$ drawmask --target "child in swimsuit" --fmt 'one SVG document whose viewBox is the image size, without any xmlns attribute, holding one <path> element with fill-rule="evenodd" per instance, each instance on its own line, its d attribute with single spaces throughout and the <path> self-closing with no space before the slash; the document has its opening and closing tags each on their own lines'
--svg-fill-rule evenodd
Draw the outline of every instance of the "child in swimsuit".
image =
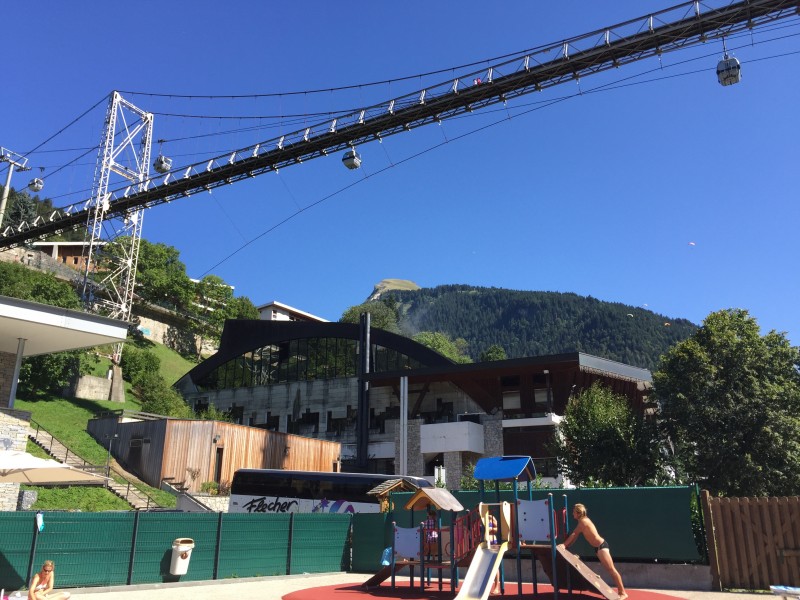
<svg viewBox="0 0 800 600">
<path fill-rule="evenodd" d="M 69 592 L 53 592 L 54 584 L 54 563 L 50 560 L 46 560 L 43 564 L 41 571 L 35 574 L 31 582 L 28 595 L 28 600 L 67 600 L 71 597 Z"/>
<path fill-rule="evenodd" d="M 614 565 L 609 546 L 606 540 L 600 536 L 594 523 L 588 518 L 586 509 L 583 504 L 578 503 L 573 506 L 573 516 L 578 523 L 574 530 L 566 539 L 562 545 L 567 548 L 582 534 L 588 543 L 595 548 L 596 555 L 603 566 L 612 577 L 616 585 L 619 596 L 619 600 L 625 600 L 627 596 L 622 580 L 621 576 Z"/>
</svg>

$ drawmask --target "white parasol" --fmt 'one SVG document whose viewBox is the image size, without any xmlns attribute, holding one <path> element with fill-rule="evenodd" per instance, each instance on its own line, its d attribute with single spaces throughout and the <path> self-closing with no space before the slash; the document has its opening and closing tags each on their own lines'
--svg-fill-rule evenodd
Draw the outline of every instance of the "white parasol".
<svg viewBox="0 0 800 600">
<path fill-rule="evenodd" d="M 31 485 L 106 485 L 106 478 L 94 475 L 54 460 L 38 458 L 25 452 L 17 451 L 0 451 L 0 483 L 21 483 Z"/>
</svg>

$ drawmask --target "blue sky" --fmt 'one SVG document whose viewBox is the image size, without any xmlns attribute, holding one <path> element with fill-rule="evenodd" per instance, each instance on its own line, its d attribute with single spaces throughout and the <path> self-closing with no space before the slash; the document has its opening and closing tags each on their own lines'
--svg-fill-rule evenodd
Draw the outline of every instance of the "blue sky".
<svg viewBox="0 0 800 600">
<path fill-rule="evenodd" d="M 410 279 L 420 285 L 459 284 L 578 293 L 699 322 L 712 311 L 733 307 L 748 309 L 765 330 L 787 331 L 793 344 L 800 344 L 797 166 L 800 24 L 796 18 L 774 29 L 730 40 L 727 47 L 744 64 L 741 84 L 720 87 L 713 72 L 723 52 L 720 41 L 670 54 L 518 99 L 511 104 L 361 146 L 364 168 L 348 172 L 333 155 L 146 211 L 142 236 L 177 247 L 191 277 L 217 274 L 258 305 L 276 299 L 331 320 L 364 299 L 382 278 Z M 343 3 L 319 2 L 137 2 L 135 11 L 113 12 L 105 2 L 64 3 L 52 1 L 18 4 L 4 12 L 4 91 L 0 105 L 0 145 L 22 154 L 55 136 L 29 157 L 32 173 L 14 175 L 13 185 L 21 188 L 31 174 L 45 175 L 45 193 L 61 206 L 89 197 L 96 152 L 58 169 L 100 141 L 107 96 L 114 89 L 140 108 L 156 113 L 154 138 L 166 140 L 161 149 L 180 165 L 256 143 L 321 120 L 317 117 L 288 117 L 377 103 L 453 76 L 453 67 L 474 62 L 480 70 L 490 59 L 595 30 L 671 6 L 670 1 L 465 2 Z M 355 86 L 372 81 L 384 84 L 323 93 L 289 94 L 293 92 Z M 399 79 L 440 70 L 436 76 Z M 245 119 L 278 115 L 284 119 Z"/>
</svg>

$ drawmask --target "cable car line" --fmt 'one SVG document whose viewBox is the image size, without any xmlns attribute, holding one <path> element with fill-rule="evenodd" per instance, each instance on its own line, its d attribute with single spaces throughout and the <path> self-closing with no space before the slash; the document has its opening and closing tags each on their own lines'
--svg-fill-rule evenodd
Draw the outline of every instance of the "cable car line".
<svg viewBox="0 0 800 600">
<path fill-rule="evenodd" d="M 517 117 L 522 116 L 577 97 L 577 93 L 569 96 L 564 96 L 546 101 L 542 105 L 531 108 L 513 117 L 505 118 L 484 125 L 456 136 L 451 140 L 446 137 L 440 142 L 404 158 L 395 163 L 390 160 L 390 164 L 382 168 L 338 189 L 302 208 L 298 206 L 298 210 L 270 227 L 235 250 L 201 274 L 202 278 L 253 243 L 279 228 L 296 217 L 309 210 L 371 178 L 410 161 L 425 155 L 446 145 L 473 135 Z M 287 187 L 291 197 L 295 199 Z"/>
<path fill-rule="evenodd" d="M 701 14 L 699 1 L 687 3 L 646 16 L 637 33 L 621 37 L 614 28 L 627 27 L 642 20 L 637 19 L 600 31 L 602 40 L 587 49 L 577 47 L 599 33 L 586 34 L 540 51 L 557 57 L 540 63 L 534 54 L 524 55 L 521 66 L 517 60 L 492 65 L 484 72 L 472 73 L 375 105 L 251 146 L 211 159 L 204 164 L 198 163 L 146 180 L 136 193 L 131 186 L 121 194 L 111 192 L 104 200 L 103 219 L 117 218 L 150 207 L 343 150 L 349 151 L 364 143 L 444 120 L 527 94 L 644 59 L 705 42 L 709 39 L 729 35 L 796 15 L 800 0 L 745 0 Z M 75 204 L 63 211 L 57 210 L 35 224 L 24 223 L 15 229 L 8 227 L 0 233 L 0 248 L 6 248 L 82 226 L 93 207 L 91 197 L 83 205 Z M 654 16 L 689 7 L 695 8 L 691 17 L 656 27 Z"/>
<path fill-rule="evenodd" d="M 292 113 L 280 115 L 222 115 L 178 113 L 171 113 L 152 111 L 152 115 L 173 118 L 221 120 L 264 120 L 281 122 L 230 129 L 209 133 L 169 138 L 165 142 L 173 142 L 233 134 L 250 131 L 280 127 L 300 122 L 310 117 L 321 116 L 327 117 L 339 114 L 343 111 L 327 111 L 311 113 Z M 43 151 L 40 147 L 64 131 L 66 127 L 25 155 L 67 152 L 73 152 L 99 149 L 98 145 L 91 147 L 63 148 Z M 731 49 L 731 51 L 797 37 L 800 33 L 793 33 L 786 35 L 762 40 L 741 45 Z M 796 28 L 800 25 L 795 23 L 762 27 L 761 32 L 776 31 L 791 28 Z M 687 60 L 671 64 L 667 67 L 671 67 L 688 62 L 700 60 L 717 54 L 716 51 Z M 756 59 L 748 59 L 748 63 L 758 62 L 772 58 L 787 56 L 793 53 L 778 54 Z M 730 35 L 727 39 L 736 39 L 751 36 L 751 31 Z M 216 154 L 225 152 L 225 150 L 204 152 L 205 155 L 211 152 Z M 344 110 L 351 112 L 356 109 L 351 108 Z M 47 169 L 56 168 L 56 165 L 51 165 Z M 179 97 L 173 94 L 163 96 Z M 219 98 L 226 98 L 229 96 L 219 96 Z M 59 167 L 66 165 L 57 165 Z"/>
<path fill-rule="evenodd" d="M 587 95 L 642 85 L 675 78 L 706 73 L 708 69 L 704 67 L 693 70 L 637 81 L 630 81 L 667 68 L 671 68 L 715 56 L 718 52 L 712 52 L 707 54 L 670 64 L 666 67 L 653 69 L 607 83 L 583 92 Z M 50 150 L 39 150 L 36 154 L 61 152 L 86 151 L 82 155 L 65 164 L 49 165 L 40 168 L 49 169 L 49 177 L 69 166 L 91 166 L 96 163 L 79 163 L 75 165 L 75 161 L 98 149 L 98 145 L 91 148 L 70 148 Z M 254 127 L 168 139 L 164 142 L 173 142 L 199 138 L 210 137 L 259 129 Z M 514 110 L 539 104 L 549 106 L 553 101 L 572 98 L 574 94 L 563 96 L 542 101 L 518 104 L 512 108 L 504 107 L 504 111 Z M 750 58 L 743 64 L 750 64 L 800 54 L 799 50 L 755 58 Z M 173 155 L 173 157 L 190 156 L 206 156 L 206 160 L 225 152 L 225 150 L 206 150 L 208 151 Z M 50 201 L 91 192 L 91 188 L 87 188 L 49 197 Z M 735 48 L 738 49 L 753 45 L 758 45 L 799 36 L 797 33 L 761 41 Z M 453 118 L 457 119 L 474 116 L 470 114 L 465 114 Z M 491 110 L 484 110 L 483 114 L 496 112 Z"/>
</svg>

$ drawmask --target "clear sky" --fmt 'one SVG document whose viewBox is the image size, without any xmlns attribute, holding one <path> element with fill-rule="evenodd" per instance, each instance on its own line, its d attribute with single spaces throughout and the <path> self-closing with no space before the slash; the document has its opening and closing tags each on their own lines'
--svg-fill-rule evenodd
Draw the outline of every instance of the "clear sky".
<svg viewBox="0 0 800 600">
<path fill-rule="evenodd" d="M 787 331 L 793 344 L 800 344 L 799 205 L 797 189 L 800 88 L 800 19 L 729 40 L 727 49 L 742 62 L 742 83 L 725 88 L 717 83 L 715 69 L 724 49 L 718 40 L 570 83 L 465 117 L 394 136 L 359 148 L 364 168 L 349 172 L 334 155 L 147 210 L 142 236 L 177 247 L 191 277 L 217 274 L 258 305 L 275 299 L 331 320 L 365 299 L 382 278 L 405 278 L 425 287 L 453 284 L 578 293 L 700 323 L 712 310 L 747 308 L 765 330 Z M 154 155 L 161 149 L 182 166 L 322 121 L 311 113 L 343 110 L 376 103 L 454 76 L 465 63 L 484 70 L 491 59 L 592 31 L 671 6 L 677 2 L 575 0 L 568 2 L 373 2 L 139 1 L 124 9 L 106 1 L 62 2 L 52 0 L 10 4 L 3 13 L 3 82 L 0 100 L 0 146 L 29 155 L 32 173 L 15 174 L 11 185 L 21 188 L 30 176 L 42 174 L 57 207 L 88 198 L 106 105 L 112 89 L 155 116 Z M 292 94 L 349 86 L 351 90 Z"/>
</svg>

